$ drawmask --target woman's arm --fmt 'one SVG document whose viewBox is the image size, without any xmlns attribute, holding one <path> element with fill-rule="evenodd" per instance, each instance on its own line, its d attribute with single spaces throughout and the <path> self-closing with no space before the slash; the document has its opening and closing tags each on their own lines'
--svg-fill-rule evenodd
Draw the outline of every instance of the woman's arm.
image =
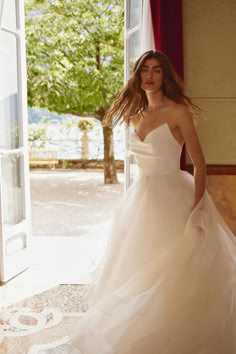
<svg viewBox="0 0 236 354">
<path fill-rule="evenodd" d="M 205 190 L 206 178 L 206 170 L 205 159 L 194 124 L 193 118 L 191 113 L 187 107 L 181 105 L 176 112 L 176 121 L 179 129 L 181 133 L 194 166 L 195 195 L 194 203 L 192 209 L 196 206 L 201 199 L 203 195 Z"/>
</svg>

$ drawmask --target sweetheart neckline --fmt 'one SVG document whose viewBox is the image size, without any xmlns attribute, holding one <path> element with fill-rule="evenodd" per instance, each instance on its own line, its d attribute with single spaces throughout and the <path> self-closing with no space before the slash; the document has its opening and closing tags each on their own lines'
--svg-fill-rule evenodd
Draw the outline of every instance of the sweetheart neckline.
<svg viewBox="0 0 236 354">
<path fill-rule="evenodd" d="M 150 134 L 154 132 L 160 128 L 164 126 L 168 126 L 168 129 L 173 139 L 178 146 L 178 147 L 182 148 L 183 147 L 174 137 L 170 130 L 168 123 L 167 122 L 153 129 L 145 136 L 144 140 L 141 140 L 137 132 L 136 133 L 136 129 L 134 129 L 135 134 L 138 139 L 141 143 L 145 143 L 145 141 Z"/>
<path fill-rule="evenodd" d="M 141 140 L 141 139 L 136 130 L 137 129 L 134 129 L 136 136 L 139 138 L 140 142 L 145 142 L 146 138 L 153 132 L 156 130 L 157 130 L 162 127 L 168 124 L 166 123 L 163 124 L 153 129 L 147 134 L 143 140 Z"/>
</svg>

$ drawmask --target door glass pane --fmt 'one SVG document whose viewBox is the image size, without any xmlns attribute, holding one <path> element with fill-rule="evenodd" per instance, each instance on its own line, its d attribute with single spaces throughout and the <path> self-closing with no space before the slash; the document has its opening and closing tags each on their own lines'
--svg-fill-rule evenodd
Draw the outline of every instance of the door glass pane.
<svg viewBox="0 0 236 354">
<path fill-rule="evenodd" d="M 131 29 L 139 24 L 140 20 L 141 10 L 142 1 L 140 0 L 130 0 L 130 11 L 129 16 L 130 14 L 129 23 L 129 28 Z"/>
<path fill-rule="evenodd" d="M 10 225 L 14 225 L 18 223 L 24 219 L 25 211 L 24 205 L 23 190 L 23 169 L 22 171 L 23 163 L 23 157 L 21 156 L 4 154 L 2 158 L 1 175 L 2 187 L 3 213 L 3 222 L 5 226 Z"/>
<path fill-rule="evenodd" d="M 138 168 L 136 160 L 135 155 L 134 156 L 131 152 L 129 160 L 130 166 L 130 183 L 131 185 L 137 176 L 138 174 Z M 131 123 L 130 128 L 130 134 L 133 134 L 134 133 L 134 129 Z"/>
<path fill-rule="evenodd" d="M 125 71 L 127 79 L 128 79 L 133 69 L 134 64 L 136 60 L 137 60 L 141 53 L 140 29 L 142 12 L 142 0 L 125 0 L 126 2 L 127 15 L 126 16 L 127 21 L 126 24 L 127 31 L 125 35 L 126 44 L 125 61 L 125 67 L 126 71 Z M 126 166 L 126 181 L 127 179 L 126 189 L 131 184 L 138 174 L 138 170 L 136 161 L 135 157 L 131 152 L 128 146 L 126 151 L 129 157 Z M 130 124 L 129 133 L 133 133 L 133 128 Z M 130 34 L 130 29 L 134 29 L 134 32 Z M 139 26 L 136 28 L 134 27 Z"/>
<path fill-rule="evenodd" d="M 3 0 L 0 0 L 0 27 L 1 25 L 2 12 L 2 8 Z"/>
<path fill-rule="evenodd" d="M 131 74 L 135 61 L 137 60 L 140 55 L 140 47 L 141 49 L 140 40 L 140 30 L 137 30 L 130 35 L 129 42 L 129 51 L 130 49 L 129 56 L 129 60 L 130 58 L 129 65 L 129 75 Z M 134 155 L 131 155 L 129 160 L 130 162 L 130 184 L 132 184 L 132 183 L 137 176 L 138 173 L 138 169 L 135 157 Z M 133 129 L 132 124 L 130 127 L 130 131 L 132 134 Z"/>
<path fill-rule="evenodd" d="M 0 31 L 0 41 L 1 45 L 0 50 L 0 118 L 0 149 L 10 149 L 19 147 L 19 131 L 18 108 L 17 69 L 17 45 L 15 36 L 4 31 Z"/>
<path fill-rule="evenodd" d="M 132 71 L 135 61 L 137 60 L 140 54 L 140 30 L 133 32 L 130 36 L 130 40 L 129 38 L 130 44 L 129 46 L 130 50 L 130 72 Z"/>
<path fill-rule="evenodd" d="M 16 0 L 5 0 L 4 3 L 3 12 L 2 23 L 2 27 L 5 27 L 13 30 L 17 28 L 16 19 Z"/>
</svg>

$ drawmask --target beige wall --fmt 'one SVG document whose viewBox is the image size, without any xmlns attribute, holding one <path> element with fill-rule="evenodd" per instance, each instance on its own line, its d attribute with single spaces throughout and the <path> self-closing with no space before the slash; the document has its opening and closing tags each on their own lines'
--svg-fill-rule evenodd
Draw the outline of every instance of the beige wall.
<svg viewBox="0 0 236 354">
<path fill-rule="evenodd" d="M 195 103 L 205 110 L 206 120 L 200 120 L 197 128 L 199 136 L 206 158 L 207 164 L 224 164 L 236 165 L 236 51 L 236 0 L 183 0 L 183 24 L 184 58 L 185 86 L 186 93 L 192 98 Z"/>
</svg>

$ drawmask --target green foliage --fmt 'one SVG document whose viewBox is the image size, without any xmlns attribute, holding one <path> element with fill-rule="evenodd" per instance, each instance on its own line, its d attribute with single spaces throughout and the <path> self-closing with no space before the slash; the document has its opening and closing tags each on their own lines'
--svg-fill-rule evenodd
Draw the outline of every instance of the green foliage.
<svg viewBox="0 0 236 354">
<path fill-rule="evenodd" d="M 28 102 L 29 106 L 45 107 L 49 110 L 59 113 L 70 113 L 83 116 L 92 116 L 101 120 L 106 110 L 123 85 L 123 37 L 124 17 L 123 0 L 74 0 L 46 1 L 26 0 L 26 32 L 27 54 L 28 88 Z"/>
<path fill-rule="evenodd" d="M 86 132 L 94 128 L 94 123 L 92 119 L 90 118 L 81 118 L 78 122 L 78 127 L 82 132 Z"/>
</svg>

